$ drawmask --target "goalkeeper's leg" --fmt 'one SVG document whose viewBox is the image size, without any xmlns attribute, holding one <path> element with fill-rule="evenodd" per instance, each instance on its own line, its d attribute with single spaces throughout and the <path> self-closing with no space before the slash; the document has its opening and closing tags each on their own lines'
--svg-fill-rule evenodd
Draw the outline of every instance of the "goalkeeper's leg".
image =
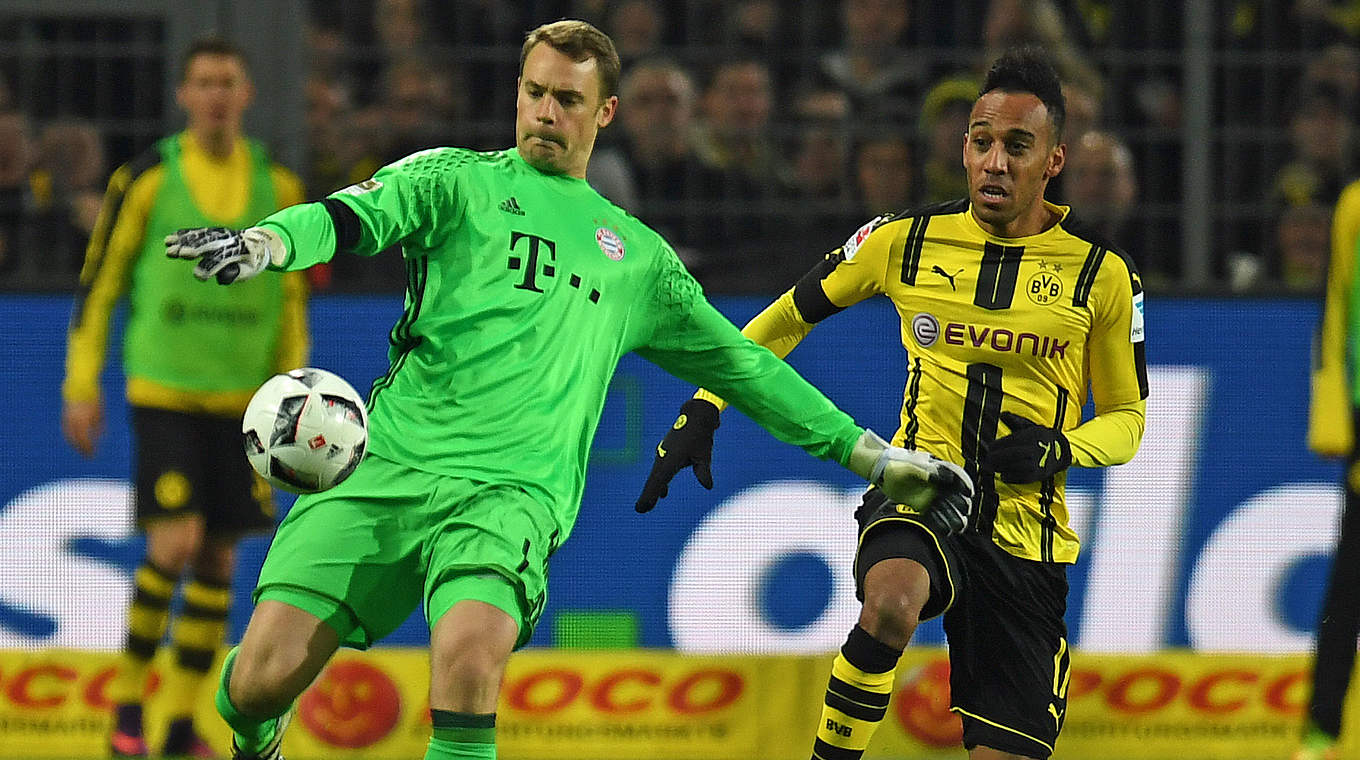
<svg viewBox="0 0 1360 760">
<path fill-rule="evenodd" d="M 232 730 L 234 758 L 276 758 L 287 715 L 295 700 L 317 676 L 338 647 L 341 637 L 336 624 L 352 626 L 352 617 L 338 608 L 332 616 L 317 608 L 329 601 L 303 591 L 279 592 L 267 590 L 251 617 L 241 644 L 230 652 L 224 664 L 216 700 L 217 710 Z"/>
</svg>

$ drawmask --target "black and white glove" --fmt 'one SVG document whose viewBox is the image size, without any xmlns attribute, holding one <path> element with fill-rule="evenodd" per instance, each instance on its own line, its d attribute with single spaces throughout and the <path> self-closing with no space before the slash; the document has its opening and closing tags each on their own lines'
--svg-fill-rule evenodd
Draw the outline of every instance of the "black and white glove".
<svg viewBox="0 0 1360 760">
<path fill-rule="evenodd" d="M 657 447 L 657 452 L 650 472 L 635 506 L 636 513 L 645 513 L 654 508 L 658 500 L 667 495 L 669 482 L 684 468 L 692 466 L 695 477 L 704 488 L 713 489 L 711 463 L 714 434 L 720 423 L 720 414 L 716 405 L 704 399 L 690 399 L 682 405 L 678 418 Z"/>
<path fill-rule="evenodd" d="M 882 491 L 892 502 L 912 508 L 931 529 L 942 535 L 957 534 L 969 528 L 972 523 L 974 511 L 974 488 L 971 479 L 961 467 L 923 451 L 907 449 L 889 445 L 871 431 L 866 430 L 851 455 L 850 466 Z M 863 473 L 863 466 L 870 461 L 872 465 Z"/>
<path fill-rule="evenodd" d="M 254 277 L 271 264 L 282 265 L 288 254 L 279 234 L 265 228 L 253 227 L 240 231 L 220 227 L 209 228 L 182 229 L 165 237 L 167 258 L 198 259 L 193 271 L 195 278 L 204 281 L 215 277 L 218 283 L 224 285 Z"/>
<path fill-rule="evenodd" d="M 1012 484 L 1033 483 L 1043 481 L 1067 469 L 1073 463 L 1070 443 L 1060 430 L 1040 425 L 1019 415 L 1009 412 L 1001 412 L 1000 419 L 1010 430 L 1009 434 L 993 442 L 986 455 L 985 464 L 1005 482 Z"/>
</svg>

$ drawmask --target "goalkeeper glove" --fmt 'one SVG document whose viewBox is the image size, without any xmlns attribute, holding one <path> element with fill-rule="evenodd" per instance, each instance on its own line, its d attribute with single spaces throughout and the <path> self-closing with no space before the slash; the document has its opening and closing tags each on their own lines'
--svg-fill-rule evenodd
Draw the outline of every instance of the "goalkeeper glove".
<svg viewBox="0 0 1360 760">
<path fill-rule="evenodd" d="M 1069 441 L 1060 430 L 1043 426 L 1010 412 L 1002 412 L 999 419 L 1010 428 L 1010 434 L 994 441 L 986 457 L 986 466 L 998 475 L 1004 482 L 1014 484 L 1041 482 L 1067 469 L 1072 463 L 1072 455 Z"/>
<path fill-rule="evenodd" d="M 720 424 L 718 408 L 711 402 L 700 399 L 690 399 L 683 404 L 677 420 L 658 446 L 652 467 L 634 509 L 639 513 L 645 513 L 654 508 L 658 500 L 667 495 L 669 482 L 685 467 L 692 466 L 695 477 L 704 488 L 712 489 L 711 459 L 714 433 Z"/>
<path fill-rule="evenodd" d="M 240 231 L 220 228 L 183 229 L 165 237 L 167 258 L 199 259 L 192 273 L 203 282 L 214 276 L 218 283 L 225 285 L 238 280 L 246 280 L 258 274 L 271 264 L 281 266 L 287 258 L 287 251 L 281 238 L 276 232 L 263 228 L 253 227 Z"/>
<path fill-rule="evenodd" d="M 935 457 L 926 452 L 890 446 L 870 430 L 865 430 L 852 452 L 849 463 L 852 470 L 862 475 L 881 490 L 893 503 L 905 505 L 915 510 L 923 522 L 939 535 L 957 534 L 971 527 L 974 510 L 974 491 L 971 479 L 963 469 L 955 464 Z M 872 461 L 866 471 L 864 466 Z"/>
</svg>

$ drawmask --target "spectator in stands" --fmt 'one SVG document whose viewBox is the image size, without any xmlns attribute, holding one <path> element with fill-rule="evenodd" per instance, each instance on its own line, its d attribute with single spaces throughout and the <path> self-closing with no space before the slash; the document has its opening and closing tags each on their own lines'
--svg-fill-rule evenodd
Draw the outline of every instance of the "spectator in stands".
<svg viewBox="0 0 1360 760">
<path fill-rule="evenodd" d="M 848 195 L 850 146 L 849 131 L 851 127 L 849 98 L 843 91 L 832 89 L 821 89 L 808 92 L 797 99 L 794 106 L 794 116 L 797 132 L 793 149 L 793 178 L 799 200 L 817 203 L 842 203 Z"/>
<path fill-rule="evenodd" d="M 354 107 L 349 89 L 338 80 L 313 71 L 306 82 L 306 116 L 308 160 L 305 181 L 311 193 L 326 193 L 349 185 L 349 168 L 343 161 L 343 143 L 347 117 Z"/>
<path fill-rule="evenodd" d="M 1341 190 L 1353 171 L 1354 131 L 1352 114 L 1346 110 L 1343 95 L 1327 83 L 1317 83 L 1305 89 L 1290 116 L 1289 125 L 1290 154 L 1285 164 L 1277 171 L 1272 186 L 1276 200 L 1290 206 L 1316 202 L 1328 205 L 1335 203 Z"/>
<path fill-rule="evenodd" d="M 1275 227 L 1276 265 L 1279 280 L 1288 290 L 1304 292 L 1321 292 L 1325 280 L 1331 227 L 1331 207 L 1320 203 L 1309 203 L 1286 208 L 1280 215 Z"/>
<path fill-rule="evenodd" d="M 1308 61 L 1305 66 L 1303 79 L 1306 85 L 1317 84 L 1329 85 L 1341 98 L 1348 108 L 1353 108 L 1360 98 L 1360 48 L 1350 43 L 1337 43 L 1327 47 Z"/>
<path fill-rule="evenodd" d="M 913 123 L 917 117 L 921 97 L 932 76 L 928 58 L 903 46 L 903 36 L 911 20 L 909 0 L 841 0 L 842 42 L 837 49 L 822 56 L 818 62 L 818 72 L 823 82 L 842 90 L 850 97 L 856 119 Z"/>
<path fill-rule="evenodd" d="M 696 132 L 696 150 L 702 161 L 723 179 L 723 188 L 709 200 L 709 212 L 705 215 L 711 240 L 705 254 L 722 253 L 722 261 L 704 265 L 694 273 L 707 288 L 736 289 L 768 287 L 768 275 L 745 282 L 760 266 L 768 246 L 763 243 L 779 232 L 787 211 L 787 201 L 793 194 L 793 173 L 777 140 L 778 134 L 772 122 L 774 95 L 769 69 L 762 61 L 747 58 L 730 60 L 716 65 L 701 99 L 703 117 Z"/>
<path fill-rule="evenodd" d="M 1290 3 L 1281 3 L 1282 9 L 1288 13 L 1291 26 L 1297 25 L 1298 36 L 1305 40 L 1335 41 L 1360 39 L 1360 8 L 1351 0 L 1298 0 Z"/>
<path fill-rule="evenodd" d="M 936 203 L 966 196 L 968 191 L 967 178 L 957 154 L 966 137 L 969 116 L 981 81 L 968 76 L 956 75 L 941 80 L 928 91 L 924 99 L 919 119 L 919 133 L 925 144 L 921 175 L 921 195 L 925 203 Z"/>
<path fill-rule="evenodd" d="M 462 91 L 455 71 L 436 65 L 424 56 L 408 55 L 394 60 L 384 75 L 382 107 L 385 113 L 387 142 L 384 146 L 383 164 L 423 149 L 464 143 L 455 129 L 459 116 L 465 109 L 459 99 Z"/>
<path fill-rule="evenodd" d="M 1132 156 L 1126 144 L 1111 133 L 1100 131 L 1089 131 L 1069 143 L 1063 202 L 1078 210 L 1080 220 L 1105 240 L 1132 240 L 1129 225 L 1138 191 Z M 1139 273 L 1145 273 L 1152 269 L 1147 261 L 1138 260 Z"/>
<path fill-rule="evenodd" d="M 37 204 L 32 174 L 34 151 L 29 121 L 23 113 L 16 111 L 0 112 L 0 273 L 7 273 L 19 266 L 20 251 L 25 247 L 28 229 L 27 219 Z"/>
<path fill-rule="evenodd" d="M 1086 55 L 1073 41 L 1074 36 L 1056 0 L 990 0 L 983 24 L 982 35 L 989 61 L 999 51 L 1018 45 L 1033 44 L 1041 46 L 1053 56 L 1063 82 L 1064 94 L 1071 89 L 1079 89 L 1098 100 L 1103 96 L 1103 81 L 1098 69 L 1089 61 Z"/>
<path fill-rule="evenodd" d="M 707 264 L 705 255 L 720 244 L 727 228 L 719 222 L 723 203 L 741 199 L 731 189 L 741 180 L 702 162 L 693 145 L 696 95 L 692 78 L 684 68 L 669 59 L 652 59 L 628 69 L 620 84 L 621 107 L 617 118 L 623 139 L 595 153 L 586 177 L 598 191 L 666 236 L 692 271 L 702 272 Z"/>
<path fill-rule="evenodd" d="M 810 90 L 795 99 L 792 124 L 795 131 L 791 148 L 794 188 L 792 197 L 783 204 L 776 231 L 778 243 L 771 241 L 771 245 L 788 245 L 790 250 L 830 250 L 843 241 L 845 229 L 853 229 L 864 222 L 855 202 L 853 159 L 854 151 L 849 97 L 842 91 L 831 88 Z M 789 277 L 796 273 L 786 272 L 780 276 Z"/>
<path fill-rule="evenodd" d="M 808 32 L 832 25 L 824 23 L 822 3 L 802 3 L 795 14 L 787 12 L 788 4 L 767 0 L 704 0 L 687 3 L 685 20 L 689 23 L 686 43 L 720 48 L 732 56 L 742 56 L 762 60 L 770 70 L 776 92 L 784 93 L 791 92 L 793 83 L 805 75 L 803 56 L 791 52 L 800 46 L 804 49 L 817 46 L 819 41 L 808 38 Z"/>
<path fill-rule="evenodd" d="M 35 221 L 45 246 L 51 255 L 44 257 L 48 263 L 66 266 L 74 281 L 102 204 L 101 184 L 105 176 L 105 157 L 101 136 L 91 123 L 72 120 L 59 120 L 45 125 L 38 134 L 35 168 L 43 196 Z"/>
<path fill-rule="evenodd" d="M 616 42 L 617 49 L 625 70 L 634 62 L 659 54 L 667 32 L 667 18 L 664 10 L 655 3 L 648 0 L 625 0 L 614 5 L 607 13 L 606 30 Z"/>
<path fill-rule="evenodd" d="M 376 0 L 375 5 L 374 19 L 378 40 L 389 60 L 402 58 L 419 51 L 422 45 L 426 43 L 425 34 L 426 27 L 421 21 L 422 0 Z"/>
<path fill-rule="evenodd" d="M 897 214 L 914 205 L 915 175 L 912 145 L 900 130 L 884 130 L 870 135 L 860 141 L 856 155 L 854 170 L 862 223 L 879 214 Z"/>
<path fill-rule="evenodd" d="M 705 162 L 717 169 L 742 173 L 764 187 L 788 187 L 791 179 L 790 169 L 784 162 L 772 137 L 771 122 L 775 95 L 769 70 L 763 62 L 753 59 L 733 59 L 717 65 L 702 96 L 702 121 L 700 126 L 698 149 Z"/>
</svg>

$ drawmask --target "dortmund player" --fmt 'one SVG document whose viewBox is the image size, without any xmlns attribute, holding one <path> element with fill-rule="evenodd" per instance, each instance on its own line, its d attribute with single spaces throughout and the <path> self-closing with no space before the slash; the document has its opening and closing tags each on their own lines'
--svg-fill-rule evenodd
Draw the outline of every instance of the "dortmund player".
<svg viewBox="0 0 1360 760">
<path fill-rule="evenodd" d="M 963 717 L 964 743 L 973 760 L 1049 757 L 1065 716 L 1069 655 L 1064 618 L 1068 568 L 1079 547 L 1064 500 L 1065 470 L 1073 464 L 1094 468 L 1127 462 L 1141 441 L 1146 394 L 1141 283 L 1126 254 L 1082 231 L 1068 209 L 1044 201 L 1045 186 L 1064 166 L 1064 101 L 1057 74 L 1039 51 L 1011 50 L 994 63 L 972 108 L 962 150 L 970 197 L 872 220 L 743 329 L 753 339 L 784 356 L 821 320 L 874 294 L 890 297 L 902 317 L 902 339 L 908 360 L 900 424 L 893 443 L 961 464 L 977 487 L 977 519 L 962 532 L 948 532 L 871 487 L 856 515 L 861 531 L 854 569 L 863 612 L 835 660 L 811 756 L 825 760 L 854 760 L 862 755 L 889 702 L 895 666 L 919 621 L 943 614 L 951 666 L 952 709 Z M 668 432 L 637 506 L 649 510 L 678 470 L 692 464 L 702 484 L 711 487 L 710 458 L 722 395 L 702 390 L 683 407 L 685 423 Z M 1089 387 L 1096 415 L 1080 420 Z"/>
<path fill-rule="evenodd" d="M 1356 256 L 1360 238 L 1360 180 L 1347 185 L 1337 200 L 1331 226 L 1331 249 L 1322 320 L 1316 342 L 1311 381 L 1308 435 L 1308 447 L 1319 455 L 1345 462 L 1341 486 L 1344 493 L 1343 510 L 1329 577 L 1318 619 L 1309 701 L 1301 742 L 1290 760 L 1334 760 L 1339 757 L 1338 741 L 1343 729 L 1343 716 L 1356 658 L 1356 639 L 1360 631 L 1360 529 L 1360 452 L 1355 445 L 1355 429 L 1360 410 L 1360 375 L 1355 366 L 1360 337 L 1360 281 L 1357 277 Z"/>
<path fill-rule="evenodd" d="M 236 544 L 245 532 L 271 530 L 275 519 L 269 488 L 241 458 L 240 417 L 255 389 L 273 373 L 303 365 L 307 352 L 306 287 L 302 274 L 270 275 L 231 295 L 185 279 L 181 268 L 161 256 L 164 235 L 186 226 L 249 223 L 304 198 L 297 176 L 271 161 L 261 146 L 243 136 L 242 119 L 253 93 L 244 58 L 234 44 L 208 37 L 192 44 L 184 56 L 177 100 L 187 117 L 187 127 L 113 173 L 82 273 L 83 288 L 70 326 L 61 424 L 66 438 L 81 454 L 92 456 L 103 425 L 99 381 L 113 308 L 125 293 L 129 301 L 128 321 L 123 336 L 123 360 L 136 454 L 136 518 L 146 537 L 146 554 L 135 574 L 122 661 L 110 689 L 115 715 L 110 741 L 114 757 L 143 757 L 149 754 L 142 728 L 142 703 L 150 664 L 168 626 L 172 596 L 188 569 L 181 593 L 183 603 L 171 633 L 175 660 L 161 691 L 171 719 L 163 751 L 166 756 L 213 756 L 191 725 L 195 698 L 225 637 Z"/>
<path fill-rule="evenodd" d="M 233 730 L 236 758 L 277 758 L 290 706 L 340 645 L 362 648 L 385 636 L 423 604 L 431 634 L 431 738 L 425 758 L 495 758 L 495 712 L 500 681 L 509 654 L 528 640 L 545 603 L 547 558 L 570 536 L 579 507 L 588 452 L 617 361 L 632 350 L 682 378 L 715 387 L 779 438 L 841 464 L 938 519 L 962 524 L 971 511 L 971 484 L 961 468 L 925 454 L 890 446 L 856 424 L 772 353 L 747 339 L 711 306 L 664 239 L 590 189 L 584 178 L 596 135 L 616 115 L 619 61 L 611 39 L 584 21 L 559 21 L 529 32 L 521 52 L 514 148 L 489 153 L 442 147 L 413 154 L 325 200 L 281 211 L 242 233 L 225 229 L 184 230 L 167 238 L 167 256 L 198 259 L 194 275 L 230 284 L 271 267 L 296 271 L 340 252 L 370 255 L 400 242 L 408 271 L 406 310 L 390 333 L 390 368 L 370 392 L 370 454 L 352 476 L 330 491 L 300 498 L 281 525 L 261 570 L 254 611 L 241 645 L 227 656 L 216 706 Z"/>
</svg>

